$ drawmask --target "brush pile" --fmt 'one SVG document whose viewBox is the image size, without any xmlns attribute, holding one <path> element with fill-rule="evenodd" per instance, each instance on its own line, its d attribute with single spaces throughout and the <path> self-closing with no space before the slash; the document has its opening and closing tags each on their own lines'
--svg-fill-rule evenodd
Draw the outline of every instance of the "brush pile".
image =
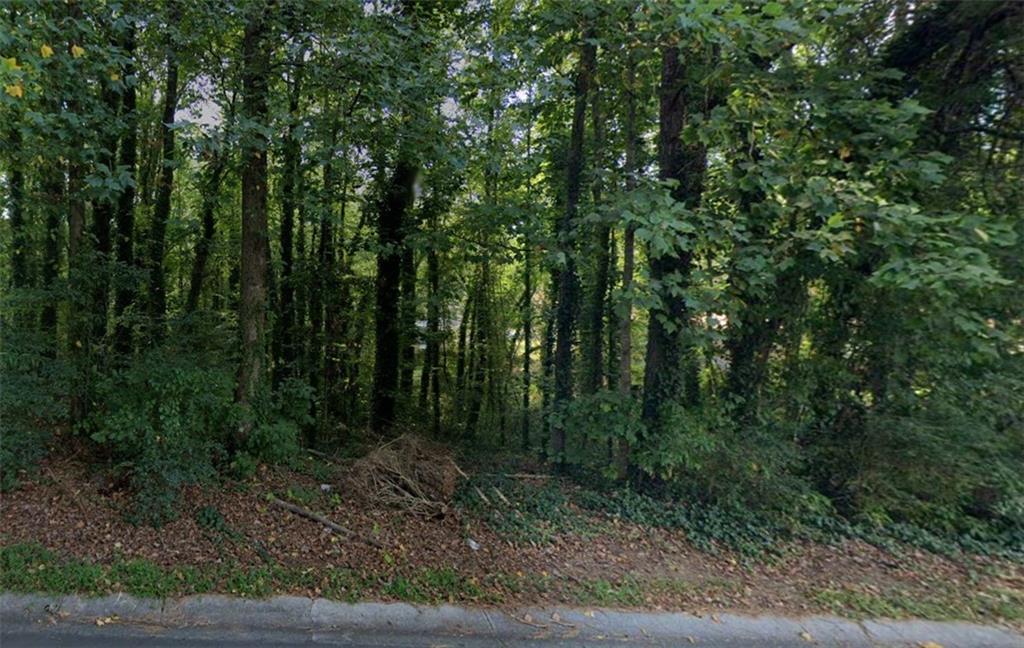
<svg viewBox="0 0 1024 648">
<path fill-rule="evenodd" d="M 398 437 L 378 447 L 352 465 L 351 479 L 355 488 L 372 502 L 402 510 L 425 517 L 440 517 L 446 514 L 459 483 L 466 475 L 455 462 L 450 452 L 444 447 L 414 435 L 407 434 Z"/>
</svg>

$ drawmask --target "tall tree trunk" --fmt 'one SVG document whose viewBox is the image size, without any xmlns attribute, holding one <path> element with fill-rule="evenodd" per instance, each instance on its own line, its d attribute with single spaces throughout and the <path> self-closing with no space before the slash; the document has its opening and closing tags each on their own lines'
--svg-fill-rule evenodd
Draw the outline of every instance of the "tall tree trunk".
<svg viewBox="0 0 1024 648">
<path fill-rule="evenodd" d="M 196 247 L 185 310 L 186 313 L 192 313 L 197 309 L 210 253 L 212 250 L 216 226 L 216 208 L 219 201 L 219 193 L 227 159 L 226 152 L 219 149 L 213 153 L 213 157 L 207 164 L 203 187 L 201 212 L 202 232 Z"/>
<path fill-rule="evenodd" d="M 380 248 L 377 257 L 375 328 L 375 356 L 370 421 L 371 429 L 378 434 L 388 432 L 395 421 L 396 400 L 398 388 L 400 341 L 399 308 L 402 255 L 404 247 L 404 217 L 413 197 L 413 185 L 418 167 L 403 154 L 399 158 L 390 177 L 378 210 L 378 241 Z"/>
<path fill-rule="evenodd" d="M 677 245 L 671 252 L 650 257 L 650 274 L 652 283 L 672 284 L 672 291 L 663 288 L 658 296 L 660 304 L 651 314 L 649 319 L 644 389 L 643 416 L 651 435 L 662 432 L 664 407 L 672 403 L 695 404 L 699 395 L 696 391 L 696 368 L 688 354 L 684 339 L 690 316 L 684 298 L 671 292 L 686 289 L 690 277 L 692 256 L 689 250 Z M 678 182 L 671 192 L 675 200 L 691 206 L 698 204 L 702 192 L 707 153 L 701 144 L 683 144 L 681 137 L 687 114 L 699 106 L 695 89 L 688 86 L 686 70 L 681 63 L 678 49 L 674 44 L 663 48 L 660 97 L 659 138 L 659 165 L 661 178 Z"/>
<path fill-rule="evenodd" d="M 70 421 L 74 426 L 84 421 L 88 400 L 88 386 L 90 370 L 87 364 L 91 349 L 89 312 L 88 303 L 91 295 L 88 289 L 88 279 L 85 274 L 87 257 L 85 229 L 86 211 L 83 192 L 84 182 L 84 172 L 82 163 L 78 158 L 81 139 L 77 133 L 72 137 L 76 147 L 68 166 L 68 283 L 70 290 L 68 317 L 68 337 L 69 355 L 76 377 L 70 388 Z M 69 101 L 69 111 L 78 113 L 81 107 Z"/>
<path fill-rule="evenodd" d="M 635 228 L 632 223 L 628 223 L 623 234 L 623 251 L 622 289 L 623 297 L 622 312 L 618 323 L 619 349 L 619 360 L 617 389 L 624 398 L 632 397 L 632 301 L 631 294 L 633 287 L 635 263 Z M 625 152 L 626 192 L 633 192 L 638 185 L 640 141 L 637 130 L 636 100 L 637 96 L 636 71 L 636 56 L 632 45 L 627 55 L 625 75 L 626 79 Z M 616 456 L 616 467 L 617 477 L 621 480 L 628 476 L 630 448 L 628 440 L 620 439 L 617 445 Z"/>
<path fill-rule="evenodd" d="M 584 158 L 583 148 L 587 97 L 596 59 L 596 47 L 590 42 L 583 44 L 579 66 L 574 85 L 574 111 L 566 167 L 566 207 L 558 226 L 559 246 L 565 257 L 565 262 L 559 273 L 556 319 L 556 338 L 554 356 L 554 407 L 558 409 L 570 402 L 573 392 L 573 341 L 576 324 L 578 283 L 575 264 L 575 247 L 573 243 L 573 233 L 580 195 Z M 552 425 L 551 456 L 560 466 L 565 464 L 565 429 L 562 424 Z"/>
<path fill-rule="evenodd" d="M 294 233 L 299 169 L 301 154 L 301 144 L 296 132 L 300 117 L 302 60 L 301 54 L 292 61 L 293 76 L 289 93 L 289 118 L 283 150 L 283 165 L 281 181 L 282 212 L 281 217 L 280 246 L 281 269 L 279 314 L 275 324 L 274 346 L 275 356 L 274 383 L 279 384 L 286 374 L 291 372 L 296 356 L 296 335 L 294 260 Z"/>
<path fill-rule="evenodd" d="M 94 258 L 99 267 L 93 281 L 92 304 L 93 328 L 93 337 L 98 340 L 106 336 L 109 301 L 109 287 L 111 267 L 112 239 L 111 233 L 114 208 L 114 198 L 110 195 L 101 197 L 93 203 L 91 235 L 95 242 Z M 102 101 L 110 122 L 104 125 L 99 162 L 113 173 L 116 163 L 118 137 L 113 124 L 117 121 L 121 99 L 112 84 L 104 82 Z"/>
<path fill-rule="evenodd" d="M 163 101 L 163 109 L 160 127 L 161 141 L 161 160 L 156 199 L 149 235 L 147 262 L 149 273 L 149 323 L 152 341 L 158 342 L 163 338 L 166 314 L 166 282 L 164 264 L 166 230 L 170 212 L 175 163 L 175 146 L 173 125 L 177 109 L 178 87 L 178 65 L 173 38 L 168 37 L 166 45 L 166 74 Z M 177 21 L 178 9 L 176 0 L 169 0 L 168 15 L 172 23 Z"/>
<path fill-rule="evenodd" d="M 267 300 L 268 242 L 267 201 L 267 138 L 252 126 L 266 124 L 268 109 L 268 73 L 270 62 L 270 48 L 268 34 L 269 4 L 264 4 L 254 10 L 245 27 L 242 48 L 242 106 L 245 122 L 249 130 L 243 139 L 241 180 L 242 190 L 242 230 L 240 274 L 241 296 L 239 315 L 242 349 L 235 394 L 235 399 L 247 412 L 233 439 L 233 451 L 239 450 L 248 438 L 253 423 L 251 407 L 263 384 L 267 353 L 265 332 Z"/>
<path fill-rule="evenodd" d="M 137 158 L 138 118 L 136 107 L 136 89 L 134 83 L 127 83 L 122 98 L 122 120 L 124 124 L 124 131 L 120 146 L 120 156 L 119 167 L 125 170 L 131 181 L 122 189 L 118 198 L 116 218 L 117 233 L 116 238 L 116 253 L 119 277 L 115 298 L 115 347 L 120 355 L 130 354 L 132 347 L 132 327 L 128 312 L 136 297 L 134 274 L 134 220 L 135 186 Z M 127 61 L 122 70 L 122 79 L 132 79 L 135 75 L 135 25 L 129 26 L 124 46 Z"/>
<path fill-rule="evenodd" d="M 469 440 L 475 438 L 483 404 L 485 384 L 490 370 L 490 356 L 489 352 L 490 336 L 490 303 L 488 297 L 490 278 L 489 264 L 485 261 L 481 268 L 481 273 L 474 300 L 473 317 L 469 348 L 471 361 L 467 387 L 468 397 L 467 413 L 464 437 Z"/>
<path fill-rule="evenodd" d="M 61 215 L 63 210 L 65 197 L 64 170 L 61 164 L 55 163 L 46 170 L 42 183 L 42 189 L 46 219 L 46 234 L 42 274 L 43 287 L 50 292 L 42 310 L 41 323 L 44 332 L 48 335 L 52 344 L 51 353 L 56 357 L 58 344 L 57 335 L 57 284 L 61 263 L 60 245 L 61 233 Z"/>
<path fill-rule="evenodd" d="M 456 405 L 455 410 L 461 416 L 462 404 L 466 382 L 466 364 L 467 334 L 473 310 L 474 300 L 473 302 L 474 290 L 467 290 L 466 299 L 461 313 L 457 336 L 456 361 L 455 400 Z"/>
<path fill-rule="evenodd" d="M 611 228 L 607 222 L 603 221 L 595 228 L 594 239 L 595 267 L 593 280 L 587 306 L 586 345 L 584 352 L 584 391 L 591 394 L 601 389 L 604 372 L 603 347 L 604 343 L 604 325 L 606 298 L 608 290 L 610 267 L 609 245 Z M 594 160 L 592 165 L 596 172 L 601 166 L 602 148 L 604 144 L 603 116 L 601 109 L 600 92 L 595 80 L 590 90 L 591 95 L 592 129 Z M 592 186 L 593 202 L 596 208 L 601 204 L 602 186 L 600 175 L 595 173 Z"/>
<path fill-rule="evenodd" d="M 404 399 L 411 397 L 413 386 L 413 380 L 415 365 L 415 348 L 417 340 L 416 321 L 416 270 L 414 252 L 411 246 L 405 245 L 402 253 L 400 318 L 402 344 L 400 362 L 399 391 Z"/>
<path fill-rule="evenodd" d="M 525 452 L 529 450 L 530 438 L 530 394 L 532 377 L 531 370 L 532 321 L 533 317 L 532 308 L 533 291 L 532 278 L 532 257 L 530 243 L 528 237 L 524 244 L 524 269 L 523 278 L 524 282 L 522 314 L 522 325 L 524 344 L 522 376 L 521 449 Z"/>
<path fill-rule="evenodd" d="M 440 436 L 440 324 L 441 306 L 439 257 L 435 246 L 431 244 L 427 251 L 427 272 L 428 294 L 424 368 L 421 376 L 420 391 L 420 410 L 425 411 L 427 406 L 428 391 L 431 397 L 431 432 L 434 437 Z M 438 214 L 429 214 L 428 227 L 433 231 L 437 231 L 438 223 Z"/>
<path fill-rule="evenodd" d="M 540 455 L 542 460 L 547 460 L 549 452 L 548 442 L 552 436 L 551 414 L 553 398 L 555 363 L 554 359 L 556 339 L 556 305 L 552 303 L 552 297 L 557 294 L 558 280 L 558 270 L 552 269 L 550 275 L 548 292 L 548 302 L 545 309 L 543 342 L 541 350 L 541 364 L 542 374 L 541 378 L 542 404 L 542 429 Z"/>
</svg>

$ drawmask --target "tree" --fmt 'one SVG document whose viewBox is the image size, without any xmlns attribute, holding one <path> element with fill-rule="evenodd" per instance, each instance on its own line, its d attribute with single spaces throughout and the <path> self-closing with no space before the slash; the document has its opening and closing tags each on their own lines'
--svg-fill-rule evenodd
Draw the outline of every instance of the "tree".
<svg viewBox="0 0 1024 648">
<path fill-rule="evenodd" d="M 242 349 L 235 393 L 235 401 L 250 410 L 262 388 L 267 367 L 266 327 L 268 255 L 267 176 L 267 140 L 260 127 L 267 122 L 268 108 L 270 49 L 270 2 L 262 2 L 254 5 L 247 19 L 242 45 L 242 115 L 246 125 L 242 148 L 242 236 L 240 281 L 241 293 L 239 316 Z M 253 423 L 251 411 L 233 436 L 233 447 L 237 450 L 247 441 Z"/>
</svg>

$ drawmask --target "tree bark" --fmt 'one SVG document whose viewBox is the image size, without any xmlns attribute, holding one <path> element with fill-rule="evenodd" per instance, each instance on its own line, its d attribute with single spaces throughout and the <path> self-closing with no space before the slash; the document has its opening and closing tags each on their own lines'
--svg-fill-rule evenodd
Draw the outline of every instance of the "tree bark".
<svg viewBox="0 0 1024 648">
<path fill-rule="evenodd" d="M 577 304 L 578 282 L 574 257 L 573 233 L 580 194 L 584 157 L 583 149 L 587 98 L 596 58 L 596 46 L 586 42 L 582 47 L 579 66 L 574 85 L 574 111 L 566 167 L 566 206 L 558 225 L 559 246 L 565 258 L 558 277 L 558 300 L 556 314 L 556 337 L 554 355 L 554 407 L 558 409 L 564 406 L 571 400 L 573 392 L 573 357 L 572 348 L 577 316 Z M 551 456 L 560 466 L 565 464 L 565 429 L 562 424 L 551 425 Z"/>
<path fill-rule="evenodd" d="M 213 157 L 207 164 L 202 200 L 201 214 L 202 230 L 201 236 L 197 244 L 190 279 L 190 285 L 185 308 L 185 313 L 193 313 L 197 308 L 206 274 L 209 255 L 212 250 L 216 227 L 216 209 L 219 199 L 220 187 L 227 160 L 226 153 L 219 149 L 213 153 Z"/>
<path fill-rule="evenodd" d="M 611 230 L 609 223 L 601 221 L 595 228 L 594 239 L 595 269 L 587 306 L 587 324 L 586 347 L 584 351 L 585 366 L 584 373 L 584 391 L 591 395 L 602 388 L 604 370 L 604 361 L 603 357 L 605 309 L 610 273 L 610 261 L 609 246 Z M 591 97 L 591 113 L 594 161 L 592 165 L 595 171 L 601 168 L 602 148 L 604 144 L 604 130 L 599 88 L 595 79 L 590 89 Z M 600 175 L 595 173 L 592 183 L 593 204 L 597 206 L 601 204 L 602 186 Z"/>
<path fill-rule="evenodd" d="M 166 74 L 164 90 L 162 118 L 160 126 L 161 144 L 161 161 L 156 198 L 149 235 L 147 261 L 149 273 L 149 325 L 152 341 L 157 342 L 163 339 L 166 314 L 166 282 L 164 265 L 166 230 L 170 212 L 175 163 L 175 146 L 173 125 L 177 109 L 178 89 L 178 67 L 175 42 L 169 36 L 166 43 Z M 168 19 L 176 23 L 178 14 L 177 1 L 169 0 Z"/>
<path fill-rule="evenodd" d="M 243 139 L 241 180 L 242 188 L 242 231 L 240 277 L 241 297 L 239 312 L 242 350 L 234 399 L 247 411 L 242 423 L 235 432 L 232 450 L 237 451 L 245 444 L 252 427 L 252 403 L 262 388 L 266 366 L 266 345 L 265 332 L 267 299 L 268 243 L 267 198 L 267 143 L 265 135 L 251 129 L 253 125 L 266 124 L 268 109 L 268 72 L 270 61 L 270 48 L 267 36 L 270 2 L 257 8 L 246 24 L 242 46 L 242 106 L 245 122 L 250 128 Z"/>
<path fill-rule="evenodd" d="M 136 297 L 133 275 L 135 270 L 134 247 L 134 212 L 137 157 L 138 117 L 136 110 L 136 91 L 134 83 L 127 83 L 122 98 L 122 120 L 124 124 L 124 132 L 120 145 L 120 156 L 119 167 L 125 169 L 131 181 L 122 190 L 118 198 L 116 218 L 117 233 L 116 238 L 116 254 L 118 269 L 118 285 L 115 296 L 115 348 L 120 355 L 130 354 L 132 349 L 132 329 L 129 310 Z M 135 76 L 135 25 L 130 25 L 124 46 L 127 61 L 122 71 L 122 78 L 127 80 Z"/>
<path fill-rule="evenodd" d="M 644 385 L 643 418 L 651 435 L 662 432 L 665 404 L 693 405 L 698 400 L 696 370 L 684 344 L 684 334 L 689 325 L 690 313 L 682 296 L 670 294 L 663 288 L 659 296 L 660 306 L 652 310 L 649 321 Z M 660 99 L 659 134 L 659 165 L 661 178 L 678 182 L 671 192 L 675 200 L 692 206 L 698 203 L 702 192 L 707 152 L 700 144 L 684 144 L 681 137 L 688 113 L 698 106 L 693 89 L 687 84 L 687 72 L 680 61 L 679 51 L 674 44 L 663 48 Z M 689 282 L 692 257 L 691 250 L 677 244 L 675 251 L 650 258 L 650 274 L 652 283 L 672 283 L 674 291 L 685 290 Z"/>
<path fill-rule="evenodd" d="M 107 332 L 107 319 L 109 304 L 109 289 L 112 247 L 112 225 L 114 206 L 113 196 L 106 195 L 93 202 L 91 235 L 95 242 L 94 257 L 99 267 L 93 281 L 92 301 L 93 337 L 98 340 L 104 338 Z M 113 123 L 108 122 L 104 127 L 99 162 L 113 174 L 115 168 L 118 139 Z M 110 83 L 104 82 L 102 101 L 110 122 L 116 122 L 119 116 L 120 98 L 118 94 Z"/>
<path fill-rule="evenodd" d="M 413 199 L 413 185 L 417 170 L 416 165 L 404 155 L 400 155 L 388 182 L 383 198 L 379 206 L 377 272 L 375 283 L 376 302 L 375 319 L 375 357 L 370 422 L 372 430 L 379 434 L 389 432 L 395 421 L 396 401 L 398 389 L 400 341 L 399 309 L 402 256 L 404 245 L 404 222 L 406 212 Z"/>
</svg>

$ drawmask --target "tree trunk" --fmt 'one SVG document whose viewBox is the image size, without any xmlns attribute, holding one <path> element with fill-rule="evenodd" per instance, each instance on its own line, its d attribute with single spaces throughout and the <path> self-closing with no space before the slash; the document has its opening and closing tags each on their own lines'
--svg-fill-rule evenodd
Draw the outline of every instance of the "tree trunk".
<svg viewBox="0 0 1024 648">
<path fill-rule="evenodd" d="M 696 392 L 696 370 L 684 344 L 684 332 L 689 326 L 690 313 L 683 298 L 663 288 L 659 296 L 660 306 L 651 312 L 649 321 L 644 388 L 643 417 L 651 435 L 662 432 L 664 407 L 671 404 L 695 405 L 699 396 Z M 659 138 L 659 156 L 660 178 L 678 182 L 672 190 L 672 198 L 692 206 L 698 203 L 702 192 L 706 155 L 704 148 L 698 144 L 684 144 L 681 137 L 687 115 L 697 103 L 690 93 L 697 94 L 688 86 L 686 71 L 681 63 L 677 46 L 669 45 L 663 50 L 660 99 Z M 673 291 L 685 290 L 689 281 L 692 256 L 690 251 L 677 246 L 674 251 L 650 258 L 650 274 L 652 283 L 671 283 Z"/>
<path fill-rule="evenodd" d="M 302 65 L 301 56 L 292 61 L 293 77 L 290 85 L 288 114 L 289 118 L 283 149 L 283 164 L 281 182 L 281 209 L 280 249 L 281 267 L 279 315 L 275 323 L 274 347 L 275 355 L 274 382 L 278 386 L 286 374 L 291 372 L 296 356 L 296 328 L 294 262 L 294 234 L 299 166 L 301 158 L 301 143 L 296 133 L 300 117 L 301 81 Z"/>
<path fill-rule="evenodd" d="M 166 230 L 170 214 L 175 162 L 175 146 L 173 125 L 177 108 L 178 88 L 178 66 L 173 38 L 169 37 L 166 44 L 166 74 L 160 130 L 161 138 L 161 161 L 155 205 L 150 229 L 147 262 L 149 273 L 149 324 L 152 340 L 157 343 L 163 338 L 166 314 L 166 282 L 164 265 Z M 169 19 L 176 23 L 178 14 L 177 3 L 172 0 L 169 4 Z"/>
<path fill-rule="evenodd" d="M 186 313 L 192 313 L 197 309 L 210 253 L 212 249 L 216 225 L 215 213 L 218 202 L 220 187 L 226 164 L 227 158 L 226 153 L 222 150 L 217 150 L 212 160 L 207 165 L 202 201 L 201 213 L 202 231 L 200 239 L 197 243 L 190 281 L 190 285 L 185 308 Z"/>
<path fill-rule="evenodd" d="M 623 256 L 622 283 L 623 303 L 618 326 L 619 346 L 618 391 L 625 398 L 632 397 L 632 297 L 635 263 L 635 229 L 632 223 L 628 223 L 623 234 Z M 638 136 L 636 106 L 637 93 L 636 74 L 636 56 L 631 46 L 627 56 L 625 75 L 626 79 L 625 152 L 625 187 L 628 193 L 638 188 L 639 158 L 641 142 Z M 617 445 L 615 460 L 617 477 L 623 481 L 628 475 L 630 460 L 630 449 L 628 440 L 620 439 Z"/>
<path fill-rule="evenodd" d="M 610 274 L 610 225 L 603 221 L 597 225 L 594 234 L 594 247 L 595 261 L 594 274 L 587 306 L 586 345 L 584 352 L 584 391 L 590 395 L 601 389 L 604 372 L 604 361 L 603 357 L 605 308 Z M 594 159 L 592 166 L 596 170 L 601 168 L 604 139 L 603 116 L 601 110 L 600 92 L 595 80 L 590 89 L 591 99 L 593 150 Z M 592 186 L 593 205 L 597 206 L 601 205 L 602 185 L 600 176 L 595 174 Z"/>
<path fill-rule="evenodd" d="M 428 288 L 426 346 L 423 372 L 421 376 L 420 397 L 420 409 L 426 411 L 428 391 L 431 397 L 431 432 L 434 437 L 440 436 L 440 326 L 441 305 L 439 256 L 435 247 L 432 243 L 427 252 L 427 276 Z M 432 232 L 438 228 L 438 214 L 430 214 L 428 224 Z"/>
<path fill-rule="evenodd" d="M 78 157 L 81 144 L 81 137 L 76 133 L 74 137 L 75 148 L 68 166 L 68 283 L 70 290 L 68 317 L 68 335 L 69 355 L 76 377 L 70 387 L 70 423 L 76 426 L 86 418 L 88 399 L 88 381 L 90 370 L 87 364 L 91 349 L 90 336 L 91 328 L 88 316 L 88 303 L 91 295 L 88 289 L 86 270 L 87 253 L 85 232 L 86 210 L 83 192 L 84 172 L 82 164 Z M 81 107 L 69 101 L 69 110 L 76 113 Z"/>
<path fill-rule="evenodd" d="M 531 379 L 532 309 L 533 292 L 530 242 L 527 238 L 524 244 L 524 282 L 522 316 L 522 326 L 524 342 L 522 373 L 522 394 L 521 449 L 525 452 L 529 450 L 530 436 L 530 401 Z"/>
<path fill-rule="evenodd" d="M 417 340 L 416 321 L 416 273 L 414 251 L 411 246 L 406 245 L 402 252 L 400 320 L 402 345 L 400 363 L 399 391 L 404 399 L 411 397 L 413 386 L 413 379 L 415 366 L 415 348 Z"/>
<path fill-rule="evenodd" d="M 63 210 L 65 197 L 64 172 L 61 164 L 57 163 L 46 169 L 42 184 L 42 188 L 46 218 L 46 235 L 42 273 L 43 287 L 50 293 L 42 310 L 41 319 L 42 328 L 51 341 L 52 347 L 50 351 L 53 355 L 57 356 L 57 302 L 58 288 L 57 284 L 61 263 L 60 245 L 61 233 L 61 215 Z"/>
<path fill-rule="evenodd" d="M 583 145 L 584 139 L 586 104 L 590 82 L 595 65 L 596 47 L 589 42 L 582 46 L 580 62 L 574 85 L 574 111 L 566 167 L 566 207 L 558 226 L 559 246 L 565 258 L 558 280 L 558 298 L 556 316 L 556 336 L 554 356 L 554 405 L 556 409 L 563 407 L 571 400 L 573 392 L 573 357 L 572 348 L 577 316 L 577 301 L 578 285 L 574 256 L 573 233 L 580 194 L 584 157 Z M 560 466 L 565 464 L 565 428 L 560 424 L 552 425 L 551 456 Z"/>
<path fill-rule="evenodd" d="M 266 350 L 265 327 L 267 301 L 268 239 L 267 204 L 267 144 L 265 136 L 252 127 L 266 124 L 268 109 L 268 73 L 270 62 L 270 46 L 267 38 L 269 5 L 262 5 L 250 18 L 245 28 L 242 46 L 242 105 L 245 122 L 249 129 L 243 140 L 241 181 L 242 189 L 242 230 L 240 274 L 241 294 L 239 316 L 242 350 L 235 395 L 235 399 L 247 412 L 233 439 L 232 450 L 237 451 L 245 444 L 253 424 L 252 403 L 262 388 L 266 366 Z"/>
<path fill-rule="evenodd" d="M 117 231 L 116 242 L 116 253 L 119 278 L 115 298 L 115 347 L 120 355 L 130 354 L 132 347 L 132 329 L 129 310 L 136 297 L 133 274 L 135 269 L 134 248 L 134 214 L 138 127 L 138 116 L 136 110 L 136 90 L 134 84 L 127 84 L 122 97 L 122 118 L 124 130 L 119 152 L 120 158 L 119 167 L 125 169 L 132 182 L 123 188 L 118 198 L 116 220 Z M 124 46 L 127 61 L 122 71 L 122 78 L 129 79 L 135 76 L 135 25 L 130 25 Z"/>
<path fill-rule="evenodd" d="M 370 422 L 372 430 L 378 434 L 387 433 L 395 422 L 396 399 L 398 388 L 400 341 L 399 308 L 405 213 L 413 198 L 413 186 L 417 169 L 412 161 L 401 155 L 389 179 L 385 194 L 379 206 L 378 241 L 380 248 L 377 257 L 375 328 L 375 357 Z"/>
<path fill-rule="evenodd" d="M 95 242 L 94 257 L 98 267 L 93 282 L 92 301 L 93 337 L 98 340 L 106 336 L 109 301 L 109 288 L 111 265 L 112 242 L 111 233 L 114 205 L 113 197 L 108 195 L 101 197 L 94 202 L 92 212 L 92 237 Z M 117 134 L 113 123 L 106 123 L 99 155 L 99 163 L 113 173 L 116 164 Z M 117 122 L 121 98 L 110 83 L 104 82 L 102 101 L 110 122 Z"/>
</svg>

